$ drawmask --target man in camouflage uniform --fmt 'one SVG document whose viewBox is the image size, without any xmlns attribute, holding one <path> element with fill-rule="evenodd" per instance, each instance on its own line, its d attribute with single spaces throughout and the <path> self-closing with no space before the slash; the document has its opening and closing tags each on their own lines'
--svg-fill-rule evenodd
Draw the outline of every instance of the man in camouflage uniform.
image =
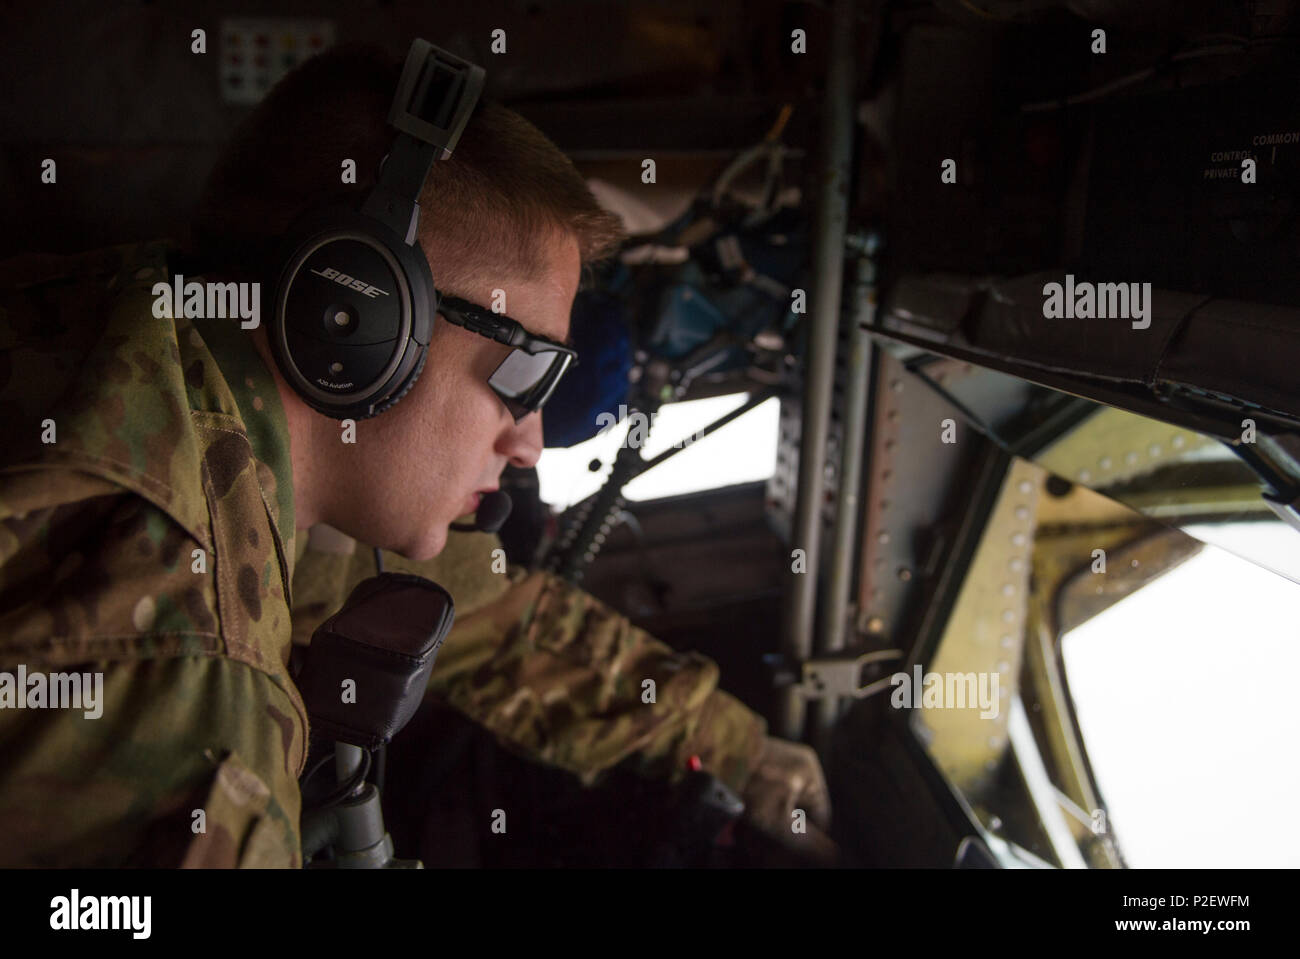
<svg viewBox="0 0 1300 959">
<path fill-rule="evenodd" d="M 343 602 L 350 582 L 367 574 L 331 555 L 338 593 L 299 602 L 294 588 L 320 589 L 320 576 L 307 576 L 306 529 L 324 520 L 425 563 L 438 554 L 484 466 L 531 465 L 540 451 L 540 416 L 512 424 L 479 380 L 500 347 L 459 328 L 439 326 L 422 379 L 393 411 L 360 426 L 356 448 L 326 444 L 337 424 L 309 412 L 274 371 L 265 345 L 230 320 L 161 316 L 152 287 L 173 275 L 163 244 L 139 244 L 71 257 L 28 256 L 2 265 L 0 287 L 0 672 L 102 672 L 102 711 L 0 708 L 0 865 L 300 865 L 298 780 L 306 760 L 308 715 L 287 670 L 292 639 L 302 614 L 322 618 Z M 439 659 L 434 690 L 517 748 L 587 778 L 633 754 L 673 776 L 693 754 L 746 794 L 757 822 L 788 831 L 789 807 L 801 804 L 816 821 L 826 802 L 820 770 L 806 749 L 764 738 L 761 721 L 716 688 L 716 667 L 699 657 L 677 656 L 596 602 L 545 574 L 497 576 L 485 561 L 462 567 L 483 588 L 484 604 L 468 603 Z M 561 235 L 546 250 L 541 278 L 512 283 L 518 318 L 545 336 L 563 340 L 577 279 L 579 245 Z M 499 276 L 453 282 L 446 289 L 481 301 Z M 657 705 L 641 703 L 640 682 L 657 679 Z M 438 573 L 463 599 L 446 564 Z M 459 148 L 473 150 L 473 120 Z M 426 249 L 438 270 L 447 253 Z M 300 77 L 314 94 L 322 83 Z"/>
<path fill-rule="evenodd" d="M 269 371 L 230 322 L 153 318 L 150 288 L 169 273 L 163 245 L 145 243 L 68 258 L 22 258 L 4 264 L 0 387 L 6 455 L 0 485 L 0 670 L 100 670 L 105 677 L 102 717 L 88 720 L 81 711 L 0 710 L 0 857 L 5 865 L 299 865 L 297 777 L 304 762 L 306 711 L 287 673 L 289 638 L 302 643 L 373 568 L 369 552 L 324 526 L 311 538 L 294 529 L 282 411 Z M 436 561 L 412 562 L 390 554 L 389 565 L 443 582 L 458 602 L 458 621 L 438 660 L 430 689 L 522 752 L 587 780 L 633 755 L 673 779 L 692 755 L 745 795 L 755 818 L 774 832 L 800 802 L 815 820 L 825 821 L 825 787 L 815 760 L 802 748 L 765 737 L 762 720 L 717 687 L 717 667 L 701 656 L 676 654 L 586 594 L 546 572 L 492 574 L 495 536 L 460 533 Z M 641 701 L 641 681 L 656 680 L 656 704 Z M 281 566 L 290 556 L 297 561 L 290 592 Z M 195 810 L 203 810 L 205 830 L 195 833 Z M 52 443 L 41 442 L 46 420 L 53 424 Z"/>
</svg>

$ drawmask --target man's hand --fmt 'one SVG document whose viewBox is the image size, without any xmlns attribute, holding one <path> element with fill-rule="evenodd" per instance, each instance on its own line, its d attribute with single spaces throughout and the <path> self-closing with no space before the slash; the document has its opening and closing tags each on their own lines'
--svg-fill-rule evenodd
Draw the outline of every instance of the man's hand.
<svg viewBox="0 0 1300 959">
<path fill-rule="evenodd" d="M 756 768 L 741 793 L 746 806 L 742 822 L 778 846 L 780 851 L 789 855 L 763 856 L 764 864 L 834 866 L 838 859 L 837 847 L 828 835 L 831 817 L 829 792 L 820 762 L 814 750 L 810 747 L 768 736 Z"/>
</svg>

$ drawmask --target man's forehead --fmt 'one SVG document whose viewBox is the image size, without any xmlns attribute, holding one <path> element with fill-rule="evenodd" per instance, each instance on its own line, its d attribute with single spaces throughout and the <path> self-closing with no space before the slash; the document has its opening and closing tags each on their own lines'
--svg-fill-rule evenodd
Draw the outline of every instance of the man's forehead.
<svg viewBox="0 0 1300 959">
<path fill-rule="evenodd" d="M 581 267 L 576 239 L 567 234 L 562 240 L 552 240 L 548 245 L 541 271 L 533 277 L 506 279 L 494 285 L 488 293 L 494 298 L 503 297 L 503 312 L 518 323 L 530 334 L 569 345 L 572 306 L 580 280 Z M 493 305 L 490 299 L 485 305 Z"/>
<path fill-rule="evenodd" d="M 538 271 L 531 275 L 505 270 L 498 273 L 488 269 L 475 272 L 473 277 L 439 287 L 444 293 L 466 300 L 486 311 L 501 313 L 518 323 L 531 335 L 569 345 L 571 312 L 581 275 L 581 261 L 577 239 L 572 233 L 553 234 L 541 243 Z"/>
<path fill-rule="evenodd" d="M 531 334 L 568 345 L 570 322 L 576 281 L 571 287 L 566 276 L 554 275 L 519 288 L 520 295 L 514 297 L 514 309 L 506 311 Z M 507 300 L 507 307 L 513 305 Z"/>
<path fill-rule="evenodd" d="M 546 292 L 539 299 L 544 305 L 544 315 L 539 316 L 535 322 L 545 325 L 535 329 L 530 328 L 530 317 L 519 320 L 530 332 L 569 344 L 572 307 L 581 278 L 581 261 L 577 239 L 571 234 L 565 234 L 554 239 L 550 245 L 550 255 L 539 284 Z"/>
</svg>

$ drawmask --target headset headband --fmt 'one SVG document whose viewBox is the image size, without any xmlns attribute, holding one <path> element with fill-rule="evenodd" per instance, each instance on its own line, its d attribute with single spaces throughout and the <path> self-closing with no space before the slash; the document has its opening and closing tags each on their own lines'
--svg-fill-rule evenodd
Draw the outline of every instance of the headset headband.
<svg viewBox="0 0 1300 959">
<path fill-rule="evenodd" d="M 449 159 L 479 99 L 485 80 L 485 70 L 417 38 L 412 44 L 388 115 L 388 123 L 399 131 L 392 149 L 381 166 L 378 182 L 360 211 L 386 224 L 408 244 L 414 243 L 419 214 L 418 201 L 425 179 L 435 159 Z"/>
</svg>

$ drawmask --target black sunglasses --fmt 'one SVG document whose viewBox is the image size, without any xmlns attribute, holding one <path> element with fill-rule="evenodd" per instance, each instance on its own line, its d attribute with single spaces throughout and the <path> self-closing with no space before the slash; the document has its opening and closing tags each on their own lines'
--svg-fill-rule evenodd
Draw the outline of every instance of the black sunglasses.
<svg viewBox="0 0 1300 959">
<path fill-rule="evenodd" d="M 577 364 L 577 353 L 573 349 L 531 334 L 517 321 L 470 302 L 435 290 L 436 310 L 451 323 L 514 348 L 488 379 L 488 384 L 503 402 L 517 423 L 529 414 L 539 411 L 551 396 L 560 379 L 569 367 Z"/>
</svg>

